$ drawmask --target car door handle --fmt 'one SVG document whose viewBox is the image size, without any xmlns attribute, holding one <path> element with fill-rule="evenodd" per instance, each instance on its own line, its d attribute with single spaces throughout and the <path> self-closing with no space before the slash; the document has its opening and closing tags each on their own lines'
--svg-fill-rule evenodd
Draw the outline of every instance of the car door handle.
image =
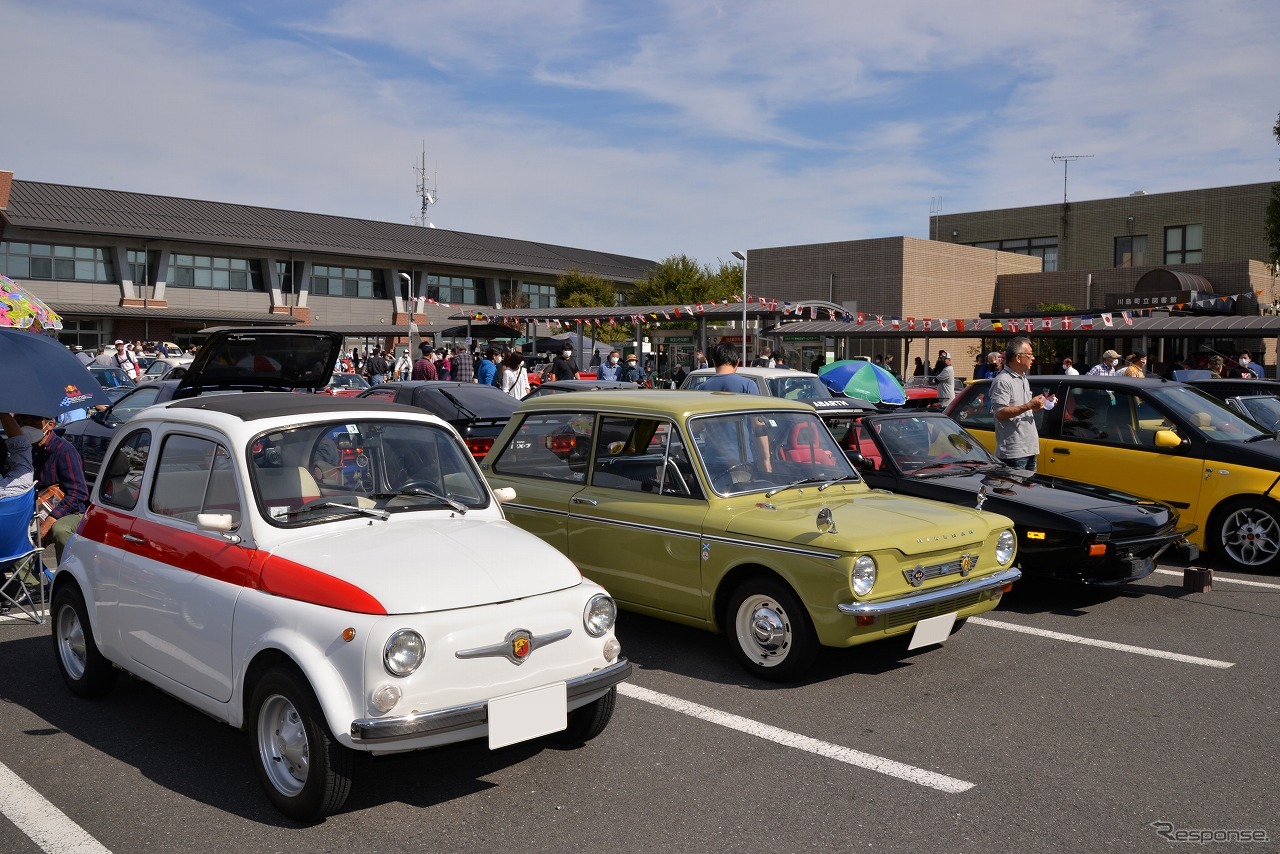
<svg viewBox="0 0 1280 854">
<path fill-rule="evenodd" d="M 1058 453 L 1066 455 L 1070 455 L 1070 449 L 1058 447 L 1053 449 L 1053 453 Z"/>
<path fill-rule="evenodd" d="M 141 544 L 146 542 L 145 538 L 128 533 L 121 537 L 126 541 L 132 543 Z"/>
<path fill-rule="evenodd" d="M 576 496 L 571 499 L 571 503 L 580 504 L 584 504 L 594 506 L 598 506 L 598 501 L 593 499 Z"/>
</svg>

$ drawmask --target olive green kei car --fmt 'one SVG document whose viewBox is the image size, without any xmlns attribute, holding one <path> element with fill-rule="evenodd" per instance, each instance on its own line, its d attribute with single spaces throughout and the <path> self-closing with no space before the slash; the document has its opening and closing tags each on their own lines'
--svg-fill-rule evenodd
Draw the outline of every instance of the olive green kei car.
<svg viewBox="0 0 1280 854">
<path fill-rule="evenodd" d="M 796 677 L 812 663 L 820 647 L 846 647 L 911 633 L 910 648 L 943 642 L 967 617 L 992 610 L 1021 573 L 1014 565 L 1016 543 L 1011 520 L 998 514 L 878 491 L 867 487 L 809 403 L 741 394 L 680 391 L 609 391 L 524 401 L 480 466 L 504 502 L 507 519 L 563 551 L 587 577 L 605 586 L 621 608 L 725 634 L 736 657 L 750 672 L 774 681 Z"/>
</svg>

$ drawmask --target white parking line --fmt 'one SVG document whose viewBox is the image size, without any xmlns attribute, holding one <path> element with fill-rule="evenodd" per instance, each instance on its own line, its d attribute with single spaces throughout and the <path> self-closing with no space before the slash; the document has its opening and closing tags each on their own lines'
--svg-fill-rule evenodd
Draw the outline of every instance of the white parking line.
<svg viewBox="0 0 1280 854">
<path fill-rule="evenodd" d="M 949 793 L 962 793 L 974 787 L 974 783 L 943 775 L 849 748 L 825 742 L 695 703 L 646 689 L 628 682 L 618 684 L 619 694 L 780 744 Z"/>
<path fill-rule="evenodd" d="M 970 617 L 968 623 L 1086 645 L 1170 660 L 1185 663 L 1223 669 L 1233 667 L 1234 663 L 1108 641 L 1100 640 L 1029 627 L 986 618 Z"/>
<path fill-rule="evenodd" d="M 1258 587 L 1276 589 L 1280 589 L 1280 584 L 1253 581 L 1244 579 L 1238 579 L 1220 575 L 1215 572 L 1213 576 L 1213 581 Z M 1156 573 L 1178 576 L 1183 576 L 1185 572 L 1176 570 L 1156 569 Z"/>
<path fill-rule="evenodd" d="M 4 765 L 0 762 L 0 811 L 17 827 L 44 851 L 71 854 L 110 854 L 110 851 Z"/>
</svg>

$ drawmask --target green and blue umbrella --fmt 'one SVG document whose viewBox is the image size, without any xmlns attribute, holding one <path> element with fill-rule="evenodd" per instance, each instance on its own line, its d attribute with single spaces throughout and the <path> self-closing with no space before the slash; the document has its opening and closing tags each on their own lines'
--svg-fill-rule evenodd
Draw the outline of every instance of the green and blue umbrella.
<svg viewBox="0 0 1280 854">
<path fill-rule="evenodd" d="M 892 405 L 902 405 L 907 401 L 903 386 L 892 374 L 883 368 L 867 360 L 838 360 L 819 369 L 819 377 L 826 386 L 835 392 L 876 403 Z"/>
</svg>

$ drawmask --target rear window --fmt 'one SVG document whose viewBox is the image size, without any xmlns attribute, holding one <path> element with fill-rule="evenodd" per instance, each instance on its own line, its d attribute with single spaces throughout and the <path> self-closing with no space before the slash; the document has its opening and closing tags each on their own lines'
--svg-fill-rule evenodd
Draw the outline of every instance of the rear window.
<svg viewBox="0 0 1280 854">
<path fill-rule="evenodd" d="M 508 419 L 520 403 L 517 399 L 491 386 L 466 383 L 457 385 L 418 388 L 414 395 L 415 404 L 448 420 L 469 419 Z"/>
</svg>

